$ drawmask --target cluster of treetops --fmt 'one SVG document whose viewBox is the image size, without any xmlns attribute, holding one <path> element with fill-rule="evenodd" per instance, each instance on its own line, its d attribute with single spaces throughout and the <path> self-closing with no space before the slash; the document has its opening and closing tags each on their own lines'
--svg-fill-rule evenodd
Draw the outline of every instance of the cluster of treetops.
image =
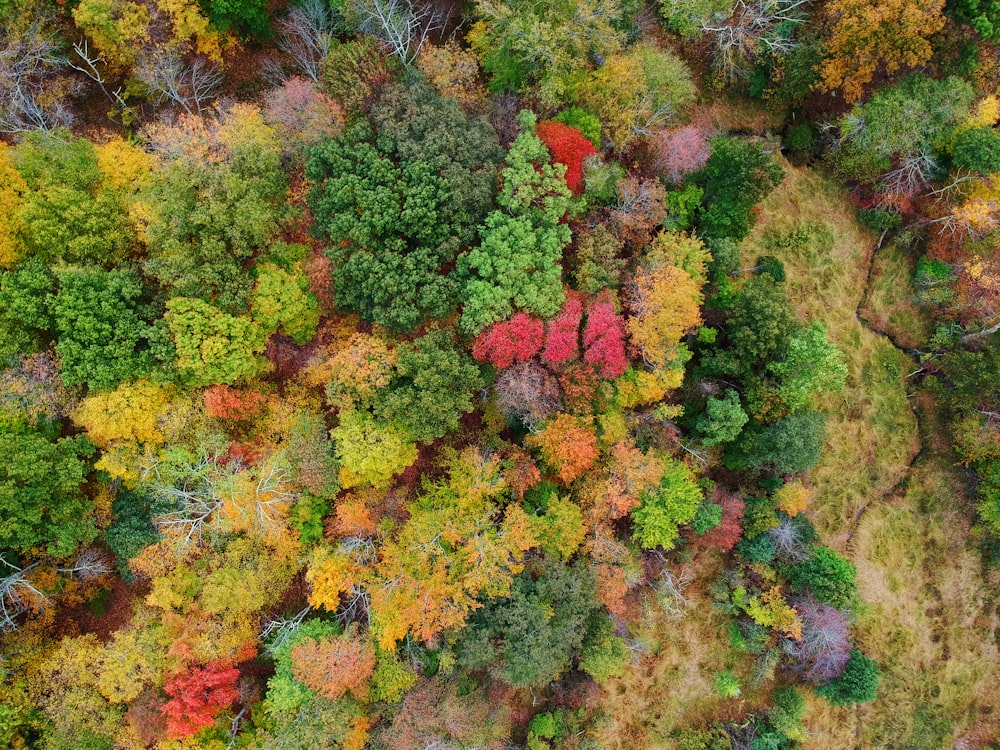
<svg viewBox="0 0 1000 750">
<path fill-rule="evenodd" d="M 825 427 L 816 397 L 843 388 L 848 368 L 820 322 L 796 319 L 775 257 L 740 258 L 760 201 L 783 180 L 783 169 L 762 142 L 714 133 L 685 119 L 698 94 L 690 69 L 635 1 L 476 2 L 462 43 L 431 41 L 452 21 L 409 0 L 306 1 L 270 19 L 261 3 L 85 1 L 63 6 L 0 3 L 1 120 L 11 145 L 0 145 L 0 622 L 5 633 L 0 738 L 11 747 L 70 748 L 186 747 L 347 748 L 501 747 L 515 735 L 533 749 L 599 747 L 590 730 L 601 720 L 597 686 L 624 673 L 641 647 L 632 627 L 651 607 L 669 611 L 677 599 L 677 561 L 700 553 L 726 556 L 711 598 L 728 620 L 729 646 L 752 656 L 753 673 L 715 675 L 720 697 L 764 690 L 774 703 L 737 721 L 677 730 L 685 748 L 793 748 L 803 742 L 803 687 L 840 706 L 875 700 L 879 667 L 854 646 L 850 626 L 857 599 L 854 566 L 821 543 L 808 519 L 808 469 L 819 462 Z M 998 3 L 834 0 L 821 3 L 675 0 L 657 8 L 677 48 L 711 40 L 713 81 L 803 111 L 814 90 L 839 91 L 851 104 L 824 137 L 808 120 L 785 130 L 785 149 L 794 158 L 825 154 L 834 172 L 855 185 L 863 222 L 921 252 L 914 292 L 942 323 L 921 354 L 937 394 L 954 411 L 958 457 L 976 469 L 983 527 L 1000 536 L 1000 355 L 995 347 L 1000 165 L 993 23 Z M 213 101 L 228 59 L 266 65 L 277 82 L 248 101 Z M 69 130 L 79 90 L 106 95 L 129 137 Z M 80 625 L 110 590 L 126 604 L 110 633 Z M 553 699 L 525 728 L 510 709 L 528 693 Z M 927 63 L 927 70 L 874 87 L 872 79 Z"/>
</svg>

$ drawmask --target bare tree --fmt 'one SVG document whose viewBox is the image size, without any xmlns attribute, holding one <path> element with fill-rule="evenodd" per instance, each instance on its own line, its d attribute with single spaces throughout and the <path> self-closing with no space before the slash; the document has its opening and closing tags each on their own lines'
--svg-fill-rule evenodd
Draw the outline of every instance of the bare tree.
<svg viewBox="0 0 1000 750">
<path fill-rule="evenodd" d="M 359 21 L 359 29 L 383 42 L 392 54 L 397 56 L 407 66 L 411 65 L 432 35 L 445 29 L 450 13 L 443 12 L 430 3 L 418 6 L 411 0 L 357 0 L 354 5 Z"/>
<path fill-rule="evenodd" d="M 260 631 L 260 640 L 266 643 L 266 650 L 272 657 L 297 633 L 303 622 L 311 610 L 311 606 L 307 606 L 290 617 L 278 617 L 267 620 Z"/>
<path fill-rule="evenodd" d="M 16 34 L 10 33 L 0 35 L 0 132 L 11 134 L 41 130 L 46 131 L 71 125 L 73 117 L 65 99 L 77 90 L 77 82 L 67 77 L 59 77 L 60 69 L 66 66 L 66 59 L 58 53 L 58 45 L 53 34 L 45 29 L 43 19 L 36 19 L 27 29 Z"/>
<path fill-rule="evenodd" d="M 223 79 L 223 73 L 218 65 L 201 57 L 195 57 L 190 63 L 174 50 L 161 49 L 143 58 L 138 67 L 138 75 L 160 102 L 168 101 L 181 106 L 189 114 L 203 115 L 204 105 L 213 99 L 217 90 Z"/>
<path fill-rule="evenodd" d="M 335 22 L 333 14 L 329 5 L 325 0 L 302 0 L 299 4 L 291 7 L 287 16 L 277 22 L 278 38 L 278 46 L 291 57 L 300 71 L 315 82 L 319 82 L 320 63 L 328 54 L 334 39 Z"/>
<path fill-rule="evenodd" d="M 693 581 L 694 575 L 684 566 L 676 575 L 666 568 L 662 570 L 659 578 L 653 585 L 656 592 L 657 601 L 668 620 L 678 620 L 684 618 L 686 609 L 690 606 L 691 602 L 685 594 L 686 590 Z"/>
<path fill-rule="evenodd" d="M 787 31 L 776 31 L 779 24 L 787 28 L 788 24 L 799 24 L 806 20 L 801 8 L 811 0 L 738 0 L 728 15 L 723 17 L 718 16 L 702 24 L 701 30 L 714 37 L 716 49 L 714 65 L 725 80 L 733 81 L 743 77 L 748 66 L 762 49 L 779 56 L 785 56 L 795 49 L 797 43 Z"/>
<path fill-rule="evenodd" d="M 7 576 L 0 578 L 0 632 L 11 631 L 17 628 L 18 624 L 17 619 L 30 610 L 43 608 L 48 602 L 47 596 L 36 588 L 26 575 L 37 566 L 37 562 L 24 568 L 19 568 L 0 557 L 0 570 L 8 570 Z"/>
<path fill-rule="evenodd" d="M 125 86 L 119 86 L 113 91 L 108 91 L 105 78 L 98 65 L 103 63 L 103 57 L 99 54 L 95 55 L 89 51 L 88 43 L 85 39 L 80 42 L 73 43 L 72 47 L 79 60 L 67 59 L 67 64 L 72 68 L 83 74 L 96 83 L 109 101 L 118 109 L 119 113 L 126 125 L 133 121 L 135 117 L 135 112 L 126 102 L 123 92 Z"/>
<path fill-rule="evenodd" d="M 112 572 L 112 567 L 103 553 L 97 549 L 92 547 L 84 550 L 78 554 L 72 566 L 68 568 L 58 568 L 58 572 L 70 574 L 75 576 L 82 580 L 97 578 Z"/>
<path fill-rule="evenodd" d="M 795 607 L 802 621 L 802 637 L 798 639 L 785 639 L 782 647 L 793 660 L 797 668 L 807 680 L 822 682 L 838 677 L 843 673 L 851 652 L 850 630 L 847 618 L 843 612 L 827 604 L 810 599 L 804 599 L 796 603 Z"/>
<path fill-rule="evenodd" d="M 897 167 L 884 175 L 881 180 L 879 185 L 882 201 L 894 206 L 923 192 L 940 168 L 934 157 L 919 150 L 913 150 L 902 156 Z"/>
<path fill-rule="evenodd" d="M 494 387 L 497 406 L 506 417 L 519 419 L 530 431 L 552 414 L 562 408 L 561 390 L 555 378 L 540 365 L 535 362 L 529 361 L 517 364 L 503 371 L 498 378 Z"/>
</svg>

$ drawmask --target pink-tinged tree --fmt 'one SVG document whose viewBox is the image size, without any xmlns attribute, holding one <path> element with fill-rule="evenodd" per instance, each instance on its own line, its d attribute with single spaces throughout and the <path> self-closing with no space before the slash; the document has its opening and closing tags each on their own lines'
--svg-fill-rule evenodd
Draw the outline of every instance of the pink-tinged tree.
<svg viewBox="0 0 1000 750">
<path fill-rule="evenodd" d="M 507 321 L 496 323 L 484 330 L 477 338 L 473 346 L 473 356 L 480 362 L 489 362 L 499 369 L 505 369 L 516 362 L 523 362 L 538 354 L 542 347 L 544 336 L 544 326 L 543 322 L 520 311 Z"/>
<path fill-rule="evenodd" d="M 616 378 L 626 371 L 628 364 L 625 348 L 625 327 L 622 318 L 616 313 L 614 303 L 609 293 L 601 293 L 592 302 L 589 308 L 583 335 L 583 344 L 585 348 L 584 360 L 597 368 L 603 378 Z"/>
<path fill-rule="evenodd" d="M 795 606 L 802 624 L 802 637 L 787 644 L 786 649 L 795 663 L 798 671 L 808 680 L 815 682 L 826 682 L 842 675 L 850 657 L 851 649 L 849 622 L 843 612 L 830 605 L 810 599 L 799 601 Z"/>
<path fill-rule="evenodd" d="M 546 337 L 544 347 L 541 356 L 542 360 L 551 365 L 560 365 L 579 356 L 578 338 L 583 309 L 583 305 L 579 295 L 569 292 L 563 306 L 558 315 L 546 324 Z"/>
<path fill-rule="evenodd" d="M 661 131 L 651 139 L 657 158 L 656 167 L 670 183 L 678 183 L 687 175 L 700 169 L 707 163 L 711 150 L 710 142 L 698 128 L 689 125 L 681 128 Z"/>
<path fill-rule="evenodd" d="M 497 379 L 494 389 L 497 407 L 506 417 L 517 419 L 530 429 L 543 422 L 563 407 L 560 387 L 555 377 L 536 362 L 522 362 L 502 372 Z"/>
</svg>

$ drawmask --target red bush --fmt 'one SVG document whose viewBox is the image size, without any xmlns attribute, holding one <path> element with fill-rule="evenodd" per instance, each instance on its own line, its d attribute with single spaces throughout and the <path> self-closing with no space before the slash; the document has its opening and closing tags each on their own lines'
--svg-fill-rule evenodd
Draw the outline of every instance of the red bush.
<svg viewBox="0 0 1000 750">
<path fill-rule="evenodd" d="M 480 362 L 490 362 L 499 369 L 504 369 L 517 362 L 523 362 L 537 354 L 541 350 L 544 333 L 544 326 L 542 322 L 524 313 L 517 313 L 510 320 L 497 323 L 484 330 L 477 338 L 473 346 L 473 356 Z"/>
<path fill-rule="evenodd" d="M 172 698 L 160 708 L 167 720 L 167 732 L 174 737 L 190 736 L 213 724 L 215 715 L 236 700 L 238 693 L 234 686 L 239 676 L 238 670 L 222 662 L 217 661 L 175 675 L 166 681 L 163 689 Z"/>
<path fill-rule="evenodd" d="M 545 345 L 541 357 L 547 364 L 558 365 L 579 356 L 578 345 L 579 329 L 583 310 L 583 306 L 579 296 L 571 293 L 567 298 L 560 313 L 547 323 Z"/>
<path fill-rule="evenodd" d="M 585 138 L 579 130 L 560 122 L 548 120 L 537 123 L 536 135 L 544 143 L 551 153 L 552 161 L 563 164 L 567 167 L 565 178 L 568 187 L 577 195 L 583 191 L 583 161 L 588 157 L 598 152 L 590 141 Z"/>
<path fill-rule="evenodd" d="M 610 295 L 602 293 L 591 302 L 583 335 L 583 344 L 585 348 L 584 360 L 597 368 L 603 378 L 615 378 L 624 373 L 628 366 L 628 361 L 625 348 L 625 328 L 621 317 L 615 311 L 615 307 Z"/>
</svg>

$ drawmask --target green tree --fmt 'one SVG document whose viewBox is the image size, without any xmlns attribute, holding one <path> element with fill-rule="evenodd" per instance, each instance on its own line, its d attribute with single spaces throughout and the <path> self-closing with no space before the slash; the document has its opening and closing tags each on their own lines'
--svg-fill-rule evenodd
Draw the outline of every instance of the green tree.
<svg viewBox="0 0 1000 750">
<path fill-rule="evenodd" d="M 698 219 L 698 227 L 707 239 L 728 238 L 742 240 L 748 235 L 754 224 L 753 208 L 782 182 L 784 171 L 759 146 L 736 138 L 722 138 L 715 141 L 708 161 L 703 169 L 691 176 L 690 181 L 703 189 L 702 206 Z"/>
<path fill-rule="evenodd" d="M 308 198 L 320 232 L 334 243 L 326 250 L 334 264 L 335 297 L 338 305 L 398 331 L 410 330 L 429 318 L 445 316 L 453 308 L 458 289 L 451 275 L 444 273 L 490 205 L 500 153 L 495 133 L 482 120 L 469 120 L 453 101 L 440 98 L 423 83 L 410 90 L 394 87 L 387 91 L 372 112 L 372 123 L 361 121 L 348 128 L 341 137 L 313 149 L 305 174 L 315 185 Z"/>
<path fill-rule="evenodd" d="M 955 127 L 966 120 L 975 94 L 971 84 L 958 77 L 935 80 L 919 74 L 906 77 L 896 85 L 881 88 L 865 104 L 858 104 L 840 120 L 840 146 L 830 157 L 836 172 L 846 179 L 872 184 L 892 168 L 894 161 L 910 155 L 929 157 L 928 165 L 939 161 L 939 147 L 948 140 Z M 925 180 L 936 176 L 925 169 L 919 175 Z"/>
<path fill-rule="evenodd" d="M 0 272 L 0 363 L 18 353 L 31 353 L 42 349 L 54 326 L 49 310 L 49 295 L 55 290 L 56 282 L 54 275 L 50 272 L 42 258 L 36 257 L 19 264 L 9 271 Z"/>
<path fill-rule="evenodd" d="M 81 486 L 91 467 L 85 459 L 93 455 L 95 446 L 85 436 L 57 439 L 58 430 L 49 426 L 31 430 L 24 424 L 0 423 L 0 519 L 0 547 L 25 552 L 34 547 L 44 545 L 47 552 L 56 557 L 69 556 L 79 544 L 94 539 L 96 532 L 92 517 L 93 504 L 81 493 Z"/>
<path fill-rule="evenodd" d="M 406 428 L 416 440 L 428 443 L 458 428 L 460 416 L 473 410 L 472 394 L 484 385 L 477 365 L 468 355 L 455 348 L 452 335 L 444 329 L 433 329 L 412 343 L 400 345 L 397 350 L 396 376 L 391 384 L 380 392 L 375 407 L 377 413 L 385 419 L 396 422 Z"/>
<path fill-rule="evenodd" d="M 191 388 L 219 383 L 230 384 L 255 377 L 265 368 L 266 362 L 259 355 L 265 348 L 266 334 L 260 326 L 249 318 L 229 315 L 198 299 L 177 297 L 167 301 L 165 318 L 176 354 L 176 368 L 182 381 Z"/>
<path fill-rule="evenodd" d="M 875 661 L 867 657 L 859 650 L 854 648 L 842 676 L 814 688 L 815 692 L 835 706 L 841 706 L 873 702 L 876 698 L 881 675 L 878 665 Z"/>
<path fill-rule="evenodd" d="M 745 428 L 737 441 L 729 446 L 725 458 L 727 467 L 739 469 L 748 468 L 759 469 L 770 466 L 778 474 L 802 472 L 814 466 L 819 462 L 825 437 L 826 416 L 815 412 L 799 412 L 768 425 Z"/>
<path fill-rule="evenodd" d="M 798 593 L 811 593 L 819 601 L 827 603 L 838 608 L 844 608 L 851 604 L 857 593 L 855 582 L 856 574 L 856 567 L 833 551 L 826 547 L 816 547 L 809 558 L 802 562 L 791 566 L 788 571 L 788 577 L 793 589 Z"/>
<path fill-rule="evenodd" d="M 622 18 L 618 3 L 607 0 L 557 0 L 540 5 L 526 0 L 513 0 L 502 3 L 478 0 L 476 10 L 482 21 L 474 26 L 469 38 L 473 49 L 481 59 L 483 68 L 490 78 L 490 87 L 494 92 L 526 90 L 531 85 L 546 106 L 553 106 L 563 99 L 575 74 L 587 70 L 591 59 L 607 57 L 621 49 L 625 37 L 613 25 Z"/>
<path fill-rule="evenodd" d="M 971 170 L 982 174 L 989 175 L 1000 172 L 1000 134 L 992 127 L 987 126 L 965 129 L 956 136 L 953 146 L 953 164 L 957 167 Z"/>
<path fill-rule="evenodd" d="M 640 507 L 632 511 L 632 519 L 635 526 L 634 537 L 644 547 L 649 549 L 660 547 L 668 550 L 672 548 L 679 534 L 678 526 L 693 519 L 703 498 L 703 494 L 689 468 L 682 463 L 669 459 L 665 463 L 663 476 L 660 481 L 659 488 L 642 496 Z"/>
<path fill-rule="evenodd" d="M 238 29 L 243 35 L 247 35 L 262 39 L 268 39 L 272 34 L 269 24 L 269 18 L 264 0 L 207 0 L 207 12 L 209 19 L 214 27 L 222 31 L 228 31 L 232 28 Z"/>
<path fill-rule="evenodd" d="M 523 131 L 514 142 L 506 157 L 502 174 L 502 187 L 496 201 L 503 210 L 492 211 L 480 229 L 481 245 L 458 257 L 458 273 L 463 282 L 461 326 L 468 332 L 475 333 L 490 324 L 507 318 L 517 309 L 523 309 L 544 318 L 557 314 L 565 298 L 559 263 L 564 248 L 571 240 L 571 231 L 567 225 L 560 222 L 570 209 L 572 194 L 564 181 L 565 165 L 549 163 L 550 155 L 544 144 L 534 135 L 535 117 L 531 112 L 523 111 L 518 115 Z"/>
<path fill-rule="evenodd" d="M 780 401 L 782 412 L 791 413 L 810 407 L 816 394 L 839 392 L 843 390 L 848 373 L 843 353 L 828 340 L 826 328 L 815 320 L 811 326 L 790 337 L 786 356 L 783 360 L 769 363 L 766 368 L 767 372 L 779 380 L 772 392 L 765 384 L 765 394 L 755 395 L 758 400 L 766 401 L 773 397 Z"/>
<path fill-rule="evenodd" d="M 309 290 L 307 280 L 296 266 L 297 273 L 290 272 L 271 263 L 263 263 L 257 266 L 257 283 L 250 295 L 251 317 L 269 334 L 279 330 L 292 338 L 296 344 L 303 345 L 314 337 L 319 320 L 317 299 Z"/>
<path fill-rule="evenodd" d="M 570 668 L 574 659 L 580 656 L 588 634 L 599 631 L 602 618 L 606 619 L 595 599 L 595 579 L 588 566 L 581 562 L 569 566 L 545 557 L 533 570 L 527 570 L 514 578 L 509 598 L 492 599 L 471 617 L 456 646 L 460 666 L 472 671 L 489 669 L 505 682 L 515 688 L 537 687 L 551 682 Z"/>
<path fill-rule="evenodd" d="M 138 273 L 133 269 L 125 267 L 109 271 L 91 267 L 66 271 L 59 274 L 59 292 L 52 298 L 51 307 L 57 338 L 56 350 L 61 358 L 63 376 L 67 385 L 85 383 L 92 389 L 111 389 L 124 380 L 145 377 L 154 366 L 154 360 L 148 346 L 152 330 L 149 320 L 154 316 L 147 301 L 148 294 Z"/>
<path fill-rule="evenodd" d="M 745 379 L 763 370 L 769 362 L 785 358 L 793 328 L 794 318 L 783 286 L 768 274 L 751 277 L 735 294 L 725 325 L 725 346 L 709 353 L 704 362 L 708 370 Z"/>
<path fill-rule="evenodd" d="M 142 196 L 149 213 L 146 230 L 150 255 L 143 265 L 146 273 L 158 279 L 175 296 L 203 298 L 226 312 L 244 312 L 251 286 L 247 260 L 267 248 L 284 218 L 288 179 L 281 163 L 281 145 L 274 131 L 264 123 L 257 109 L 238 104 L 216 119 L 193 122 L 182 117 L 177 127 L 153 130 L 152 137 L 157 148 L 173 157 Z"/>
<path fill-rule="evenodd" d="M 709 397 L 706 407 L 706 412 L 697 419 L 695 427 L 705 445 L 712 446 L 735 440 L 749 419 L 742 407 L 738 393 L 732 389 L 727 389 L 723 398 Z"/>
</svg>

